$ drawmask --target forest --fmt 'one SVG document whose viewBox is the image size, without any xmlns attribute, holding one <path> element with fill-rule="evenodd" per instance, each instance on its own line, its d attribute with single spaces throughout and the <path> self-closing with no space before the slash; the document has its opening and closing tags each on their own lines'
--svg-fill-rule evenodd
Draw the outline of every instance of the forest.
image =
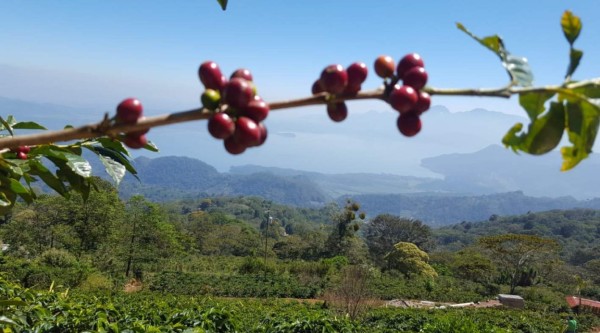
<svg viewBox="0 0 600 333">
<path fill-rule="evenodd" d="M 566 294 L 600 300 L 600 211 L 586 209 L 558 210 L 511 216 L 490 216 L 488 220 L 433 228 L 418 220 L 386 214 L 369 217 L 354 200 L 311 209 L 277 204 L 258 197 L 212 197 L 155 203 L 139 195 L 122 200 L 111 183 L 98 179 L 99 191 L 93 191 L 86 202 L 76 193 L 67 198 L 55 195 L 43 195 L 32 205 L 19 204 L 1 221 L 0 236 L 3 245 L 0 260 L 3 325 L 19 333 L 35 329 L 42 332 L 86 331 L 121 332 L 217 332 L 232 331 L 273 332 L 358 332 L 551 332 L 560 330 L 567 315 L 573 313 L 565 301 Z M 487 301 L 502 293 L 520 294 L 526 301 L 526 309 L 488 308 L 429 310 L 385 306 L 391 300 L 426 300 L 438 304 Z M 584 311 L 577 316 L 584 329 L 600 325 L 600 317 Z M 541 320 L 524 319 L 535 315 Z"/>
</svg>

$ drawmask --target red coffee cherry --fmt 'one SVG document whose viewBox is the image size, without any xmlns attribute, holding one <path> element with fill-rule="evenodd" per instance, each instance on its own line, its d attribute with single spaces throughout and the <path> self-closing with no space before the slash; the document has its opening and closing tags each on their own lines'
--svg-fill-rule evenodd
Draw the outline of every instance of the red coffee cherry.
<svg viewBox="0 0 600 333">
<path fill-rule="evenodd" d="M 17 152 L 22 152 L 26 154 L 28 154 L 30 152 L 31 148 L 28 146 L 20 146 L 17 148 Z"/>
<path fill-rule="evenodd" d="M 414 107 L 414 111 L 419 115 L 426 111 L 430 108 L 431 104 L 431 99 L 430 95 L 426 92 L 425 92 L 420 91 L 418 95 L 418 100 Z"/>
<path fill-rule="evenodd" d="M 368 69 L 365 63 L 359 62 L 355 62 L 348 67 L 346 71 L 348 75 L 348 81 L 347 86 L 358 87 L 365 81 L 368 75 Z"/>
<path fill-rule="evenodd" d="M 243 115 L 257 122 L 260 122 L 267 118 L 269 111 L 270 111 L 269 106 L 266 102 L 262 101 L 253 100 L 248 103 L 248 105 L 241 110 Z"/>
<path fill-rule="evenodd" d="M 20 151 L 18 152 L 17 152 L 16 156 L 18 159 L 25 160 L 28 158 L 26 153 L 25 153 L 21 151 Z"/>
<path fill-rule="evenodd" d="M 223 112 L 213 114 L 208 121 L 208 130 L 211 135 L 215 138 L 220 139 L 225 139 L 233 135 L 235 128 L 235 124 L 233 120 L 229 115 Z"/>
<path fill-rule="evenodd" d="M 414 67 L 424 67 L 424 63 L 420 55 L 416 53 L 411 53 L 403 57 L 398 64 L 396 70 L 398 78 L 403 79 L 406 72 Z"/>
<path fill-rule="evenodd" d="M 146 146 L 148 142 L 146 136 L 147 135 L 132 135 L 128 134 L 126 134 L 124 139 L 123 142 L 127 147 L 134 149 L 140 149 Z"/>
<path fill-rule="evenodd" d="M 223 92 L 223 99 L 226 103 L 232 107 L 237 108 L 242 108 L 248 105 L 255 95 L 253 85 L 248 81 L 241 78 L 232 78 L 225 86 Z"/>
<path fill-rule="evenodd" d="M 400 114 L 397 121 L 397 126 L 400 132 L 404 135 L 408 137 L 412 137 L 420 132 L 422 126 L 420 118 L 417 114 L 413 113 L 406 113 L 404 114 Z"/>
<path fill-rule="evenodd" d="M 253 77 L 251 73 L 248 69 L 246 69 L 240 68 L 242 69 L 238 69 L 232 73 L 230 79 L 237 78 L 241 78 L 251 82 L 253 81 Z"/>
<path fill-rule="evenodd" d="M 401 113 L 405 113 L 410 111 L 414 107 L 418 100 L 418 96 L 416 91 L 412 87 L 408 86 L 403 86 L 395 85 L 392 90 L 389 96 L 389 102 L 392 107 L 393 108 Z"/>
<path fill-rule="evenodd" d="M 422 89 L 426 84 L 428 79 L 428 75 L 424 68 L 417 66 L 409 70 L 404 74 L 403 81 L 404 85 L 410 86 L 417 90 Z"/>
<path fill-rule="evenodd" d="M 239 117 L 235 123 L 235 131 L 233 136 L 238 143 L 246 147 L 250 147 L 255 145 L 259 143 L 261 139 L 261 131 L 255 121 L 247 117 L 241 116 L 243 117 Z"/>
<path fill-rule="evenodd" d="M 320 77 L 320 81 L 322 86 L 324 90 L 332 94 L 341 94 L 344 90 L 348 83 L 348 74 L 341 65 L 328 65 L 322 72 Z"/>
<path fill-rule="evenodd" d="M 206 61 L 200 65 L 198 72 L 201 81 L 205 88 L 210 89 L 222 91 L 227 81 L 225 77 L 222 73 L 219 67 L 215 62 L 211 61 Z"/>
<path fill-rule="evenodd" d="M 315 95 L 321 93 L 325 91 L 322 86 L 320 80 L 316 80 L 313 84 L 311 90 L 312 94 Z"/>
<path fill-rule="evenodd" d="M 224 140 L 224 146 L 227 152 L 233 155 L 237 155 L 242 153 L 246 150 L 246 146 L 245 145 L 238 142 L 236 140 L 236 139 L 232 136 Z"/>
<path fill-rule="evenodd" d="M 257 124 L 259 125 L 258 126 L 261 134 L 261 137 L 259 143 L 258 142 L 257 146 L 261 146 L 266 141 L 268 134 L 266 126 L 261 122 Z"/>
<path fill-rule="evenodd" d="M 348 110 L 346 104 L 343 102 L 336 102 L 334 103 L 329 103 L 327 106 L 327 113 L 329 117 L 329 118 L 335 122 L 340 122 L 346 119 L 348 114 Z"/>
<path fill-rule="evenodd" d="M 361 85 L 355 86 L 347 85 L 344 91 L 344 94 L 351 95 L 356 95 L 361 89 Z"/>
<path fill-rule="evenodd" d="M 143 107 L 141 103 L 138 99 L 134 98 L 129 98 L 124 100 L 117 106 L 116 115 L 116 121 L 127 124 L 132 124 L 136 123 L 143 113 Z"/>
</svg>

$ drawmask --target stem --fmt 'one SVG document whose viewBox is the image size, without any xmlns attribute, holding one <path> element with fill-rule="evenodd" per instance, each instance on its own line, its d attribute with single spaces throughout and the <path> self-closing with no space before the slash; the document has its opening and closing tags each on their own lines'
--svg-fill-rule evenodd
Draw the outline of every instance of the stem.
<svg viewBox="0 0 600 333">
<path fill-rule="evenodd" d="M 458 96 L 472 96 L 489 97 L 493 97 L 510 98 L 513 93 L 509 85 L 508 87 L 493 89 L 439 89 L 427 87 L 422 90 L 432 95 Z"/>
<path fill-rule="evenodd" d="M 82 139 L 86 139 L 104 136 L 116 137 L 120 134 L 155 127 L 198 120 L 208 119 L 213 111 L 203 108 L 198 108 L 190 110 L 144 118 L 133 124 L 112 124 L 106 114 L 103 121 L 95 124 L 90 124 L 75 128 L 53 131 L 47 131 L 41 133 L 0 138 L 0 154 L 5 152 L 9 149 L 27 145 L 29 146 Z M 589 86 L 600 86 L 600 78 L 592 79 L 559 86 L 527 87 L 521 88 L 510 85 L 501 88 L 487 89 L 441 89 L 427 86 L 423 90 L 431 95 L 452 96 L 472 96 L 509 98 L 513 95 L 528 92 L 564 92 L 569 89 L 579 88 Z M 275 110 L 324 104 L 335 102 L 353 100 L 376 99 L 386 101 L 385 93 L 383 89 L 370 90 L 353 95 L 332 95 L 324 93 L 304 98 L 284 101 L 269 102 L 270 110 Z"/>
</svg>

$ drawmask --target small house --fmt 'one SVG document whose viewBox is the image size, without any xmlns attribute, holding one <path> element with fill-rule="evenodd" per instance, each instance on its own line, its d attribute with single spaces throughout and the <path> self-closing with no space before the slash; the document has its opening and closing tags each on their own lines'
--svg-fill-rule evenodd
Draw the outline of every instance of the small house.
<svg viewBox="0 0 600 333">
<path fill-rule="evenodd" d="M 525 301 L 524 300 L 521 296 L 517 295 L 503 294 L 498 294 L 498 299 L 502 305 L 513 308 L 518 308 L 523 309 L 525 305 Z"/>
<path fill-rule="evenodd" d="M 583 311 L 588 311 L 600 315 L 600 301 L 597 301 L 589 299 L 581 298 L 573 296 L 566 296 L 566 300 L 569 306 L 572 310 L 576 312 Z"/>
</svg>

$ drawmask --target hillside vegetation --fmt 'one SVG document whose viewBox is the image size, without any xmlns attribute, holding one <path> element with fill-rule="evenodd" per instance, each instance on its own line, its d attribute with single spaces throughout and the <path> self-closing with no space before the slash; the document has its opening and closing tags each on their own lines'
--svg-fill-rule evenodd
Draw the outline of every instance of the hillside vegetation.
<svg viewBox="0 0 600 333">
<path fill-rule="evenodd" d="M 465 222 L 434 230 L 420 220 L 390 214 L 366 215 L 364 206 L 350 200 L 317 208 L 302 208 L 278 204 L 258 197 L 205 197 L 156 204 L 139 195 L 122 200 L 110 183 L 100 181 L 100 192 L 92 192 L 87 203 L 75 194 L 68 199 L 56 196 L 43 196 L 32 205 L 19 205 L 0 221 L 0 239 L 5 246 L 0 255 L 0 269 L 8 281 L 17 285 L 2 290 L 19 290 L 23 287 L 35 290 L 49 290 L 69 296 L 33 296 L 24 301 L 30 309 L 41 303 L 48 308 L 77 308 L 74 304 L 96 304 L 97 312 L 89 312 L 80 322 L 113 325 L 121 330 L 138 325 L 149 327 L 164 325 L 149 317 L 135 324 L 126 320 L 125 316 L 139 316 L 143 310 L 129 302 L 153 303 L 159 296 L 171 305 L 157 309 L 156 318 L 169 318 L 169 325 L 193 326 L 182 313 L 190 310 L 178 297 L 192 297 L 202 300 L 207 297 L 320 299 L 315 307 L 300 306 L 306 311 L 305 327 L 328 327 L 332 330 L 389 332 L 388 326 L 413 332 L 430 327 L 456 327 L 469 324 L 470 332 L 488 332 L 492 329 L 534 333 L 559 326 L 569 309 L 564 300 L 564 295 L 577 294 L 600 299 L 600 257 L 597 244 L 600 237 L 600 212 L 593 210 L 552 211 L 504 217 L 495 215 L 482 222 Z M 414 310 L 403 312 L 376 310 L 385 301 L 395 299 L 421 299 L 439 302 L 469 302 L 486 300 L 507 292 L 523 295 L 527 302 L 527 316 L 543 315 L 546 320 L 532 323 L 501 319 L 519 312 L 512 312 L 497 316 L 487 311 L 454 311 L 433 313 Z M 262 321 L 244 322 L 239 318 L 251 318 L 250 308 L 264 306 L 254 302 L 246 308 L 227 302 L 198 301 L 193 311 L 249 332 L 268 324 Z M 297 316 L 274 317 L 272 332 L 295 332 Z M 70 313 L 62 320 L 43 317 L 49 327 L 80 327 Z M 100 314 L 107 307 L 116 309 L 107 324 Z M 585 328 L 597 323 L 593 316 L 579 316 Z M 129 296 L 121 293 L 125 287 L 129 290 L 143 290 L 145 296 Z M 527 254 L 521 265 L 513 265 L 515 256 Z M 12 309 L 10 313 L 16 324 L 22 319 Z M 98 298 L 99 293 L 110 293 L 110 298 Z M 165 310 L 171 306 L 183 311 Z M 507 252 L 501 250 L 507 246 L 513 250 Z M 30 327 L 21 321 L 18 327 Z M 414 323 L 403 327 L 405 321 Z"/>
</svg>

